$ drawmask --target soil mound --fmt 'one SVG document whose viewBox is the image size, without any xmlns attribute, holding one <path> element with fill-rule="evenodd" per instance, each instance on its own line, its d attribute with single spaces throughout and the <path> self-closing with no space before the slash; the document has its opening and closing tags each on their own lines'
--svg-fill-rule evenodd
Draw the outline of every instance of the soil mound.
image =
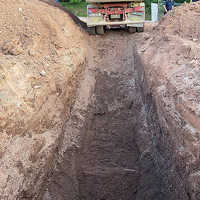
<svg viewBox="0 0 200 200">
<path fill-rule="evenodd" d="M 161 21 L 158 29 L 159 29 L 165 32 L 166 33 L 179 36 L 183 38 L 192 39 L 196 39 L 200 37 L 200 23 L 199 18 L 200 14 L 200 3 L 198 2 L 194 2 L 196 3 L 189 4 L 185 4 L 179 7 L 178 7 L 170 12 L 164 17 L 163 17 Z"/>
<path fill-rule="evenodd" d="M 139 54 L 145 65 L 145 70 L 146 76 L 156 102 L 160 120 L 163 130 L 167 130 L 166 137 L 170 138 L 172 142 L 176 156 L 175 160 L 179 160 L 176 167 L 180 173 L 182 181 L 185 185 L 185 189 L 189 199 L 198 199 L 199 193 L 199 188 L 198 184 L 200 180 L 199 177 L 199 153 L 200 111 L 199 107 L 200 103 L 200 92 L 199 88 L 200 84 L 200 50 L 199 46 L 200 40 L 200 2 L 195 2 L 197 3 L 185 4 L 169 12 L 161 21 L 151 34 L 145 33 L 142 43 L 139 47 Z"/>
<path fill-rule="evenodd" d="M 82 21 L 75 15 L 69 10 L 66 8 L 62 6 L 54 0 L 41 0 L 39 1 L 44 2 L 51 6 L 53 6 L 58 8 L 68 14 L 73 20 L 76 24 L 80 26 L 83 30 L 87 31 L 88 28 L 86 23 Z"/>
<path fill-rule="evenodd" d="M 66 100 L 66 92 L 69 93 L 68 88 L 73 86 L 70 80 L 74 78 L 75 74 L 81 71 L 80 64 L 83 64 L 85 59 L 84 54 L 84 34 L 80 30 L 73 22 L 69 16 L 57 8 L 51 7 L 46 4 L 36 0 L 32 1 L 24 1 L 26 0 L 16 1 L 0 1 L 0 8 L 1 12 L 0 21 L 1 30 L 0 33 L 0 55 L 1 59 L 0 64 L 0 102 L 1 100 L 0 110 L 1 116 L 0 129 L 13 134 L 21 134 L 27 131 L 27 127 L 32 127 L 35 132 L 43 132 L 44 130 L 54 126 L 59 120 L 59 114 L 63 108 L 64 102 L 63 95 Z M 38 119 L 41 125 L 38 125 Z"/>
<path fill-rule="evenodd" d="M 200 22 L 199 20 L 200 2 L 195 2 L 197 3 L 185 4 L 171 11 L 165 16 L 161 20 L 158 26 L 150 33 L 144 33 L 143 46 L 140 48 L 142 57 L 146 59 L 145 60 L 162 69 L 164 73 L 172 72 L 173 70 L 177 70 L 184 66 L 187 70 L 191 69 L 195 70 L 199 67 L 200 59 L 200 50 L 199 46 L 200 40 Z"/>
<path fill-rule="evenodd" d="M 44 2 L 37 0 L 2 0 L 0 3 L 0 76 L 0 169 L 1 173 L 0 180 L 0 199 L 34 199 L 41 189 L 41 185 L 46 175 L 53 166 L 54 153 L 57 152 L 59 136 L 61 132 L 63 122 L 70 110 L 73 102 L 78 82 L 79 76 L 84 67 L 87 44 L 86 34 L 77 26 L 69 15 L 58 7 L 52 6 Z"/>
</svg>

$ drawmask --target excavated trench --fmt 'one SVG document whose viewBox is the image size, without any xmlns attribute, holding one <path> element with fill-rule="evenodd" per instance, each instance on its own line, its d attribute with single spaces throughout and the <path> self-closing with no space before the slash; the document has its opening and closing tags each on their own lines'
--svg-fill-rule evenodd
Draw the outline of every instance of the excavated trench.
<svg viewBox="0 0 200 200">
<path fill-rule="evenodd" d="M 200 123 L 199 119 L 200 113 L 200 89 L 200 71 L 199 64 L 200 58 L 198 17 L 199 7 L 198 3 L 184 5 L 162 19 L 154 31 L 131 35 L 119 30 L 107 32 L 104 36 L 88 36 L 84 31 L 88 27 L 76 17 L 53 0 L 25 1 L 14 1 L 10 4 L 5 0 L 0 3 L 3 16 L 0 20 L 2 27 L 1 35 L 0 90 L 0 129 L 1 134 L 0 155 L 0 199 L 5 200 L 39 199 L 46 200 L 200 200 Z M 184 20 L 186 15 L 192 19 L 190 25 Z"/>
<path fill-rule="evenodd" d="M 42 199 L 47 200 L 158 200 L 180 200 L 189 199 L 186 186 L 184 182 L 185 178 L 184 163 L 177 159 L 173 146 L 173 142 L 167 133 L 168 130 L 161 129 L 151 91 L 147 84 L 142 64 L 135 48 L 133 37 L 123 32 L 111 32 L 101 38 L 94 38 L 95 47 L 88 54 L 88 64 L 82 78 L 70 119 L 66 122 L 62 142 L 64 147 L 62 159 L 58 162 L 56 170 L 49 182 L 48 187 Z"/>
</svg>

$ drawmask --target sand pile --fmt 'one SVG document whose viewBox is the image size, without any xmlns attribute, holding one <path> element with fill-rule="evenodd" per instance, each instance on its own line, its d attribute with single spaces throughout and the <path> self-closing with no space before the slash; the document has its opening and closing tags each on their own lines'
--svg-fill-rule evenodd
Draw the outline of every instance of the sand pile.
<svg viewBox="0 0 200 200">
<path fill-rule="evenodd" d="M 87 35 L 83 32 L 80 29 L 66 13 L 59 9 L 37 0 L 0 0 L 0 91 L 0 169 L 1 173 L 0 178 L 0 199 L 34 199 L 38 192 L 42 189 L 41 185 L 53 164 L 53 158 L 58 146 L 59 134 L 61 134 L 62 125 L 71 108 L 78 82 L 79 76 L 84 67 L 85 61 Z"/>
</svg>

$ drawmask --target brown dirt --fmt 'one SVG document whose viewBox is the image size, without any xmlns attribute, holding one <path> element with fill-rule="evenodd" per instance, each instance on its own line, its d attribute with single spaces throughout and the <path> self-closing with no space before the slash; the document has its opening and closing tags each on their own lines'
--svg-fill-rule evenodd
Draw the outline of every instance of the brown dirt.
<svg viewBox="0 0 200 200">
<path fill-rule="evenodd" d="M 163 140 L 165 140 L 164 146 L 167 146 L 167 141 L 169 138 L 172 142 L 171 149 L 174 149 L 175 162 L 178 160 L 176 167 L 182 177 L 181 182 L 185 184 L 188 197 L 186 199 L 198 200 L 200 192 L 198 184 L 200 180 L 199 175 L 199 151 L 200 145 L 199 141 L 200 127 L 200 118 L 199 120 L 200 112 L 199 108 L 200 102 L 200 92 L 199 88 L 200 84 L 200 50 L 199 46 L 200 42 L 200 2 L 195 2 L 197 3 L 188 4 L 178 7 L 167 14 L 151 34 L 144 33 L 144 39 L 139 38 L 138 48 L 138 52 L 145 66 L 144 68 L 150 89 L 151 88 L 156 104 L 158 111 L 160 123 L 162 128 L 165 132 Z"/>
<path fill-rule="evenodd" d="M 75 105 L 72 110 L 72 114 L 69 121 L 65 124 L 66 143 L 73 138 L 73 147 L 67 144 L 65 153 L 62 162 L 58 164 L 56 170 L 43 199 L 46 200 L 51 200 L 55 199 L 62 200 L 68 199 L 72 200 L 98 200 L 135 199 L 136 197 L 139 174 L 138 165 L 138 151 L 135 136 L 134 128 L 136 123 L 136 115 L 135 106 L 141 106 L 137 99 L 141 95 L 137 93 L 135 81 L 136 78 L 133 57 L 134 53 L 133 42 L 128 42 L 131 38 L 129 34 L 124 31 L 110 31 L 103 36 L 92 36 L 90 45 L 91 49 L 89 53 L 87 70 L 84 74 L 78 94 Z"/>
<path fill-rule="evenodd" d="M 32 1 L 12 1 L 0 1 L 0 7 L 1 11 L 0 22 L 1 29 L 0 36 L 1 57 L 0 70 L 0 99 L 1 103 L 0 110 L 1 116 L 0 130 L 13 135 L 20 134 L 26 134 L 28 128 L 30 133 L 41 133 L 59 123 L 63 110 L 66 106 L 66 104 L 71 98 L 74 83 L 73 80 L 82 69 L 80 66 L 85 62 L 85 39 L 86 35 L 75 25 L 68 15 L 63 14 L 59 9 L 49 6 L 36 0 Z"/>
<path fill-rule="evenodd" d="M 145 35 L 145 40 L 140 43 L 144 43 L 139 48 L 139 52 L 145 63 L 152 66 L 154 70 L 153 71 L 157 77 L 157 84 L 166 84 L 171 85 L 171 92 L 175 92 L 177 90 L 178 94 L 177 94 L 176 98 L 179 103 L 184 103 L 184 107 L 186 106 L 189 111 L 199 116 L 199 100 L 198 96 L 200 95 L 198 86 L 199 84 L 199 75 L 200 53 L 199 42 L 200 44 L 200 24 L 199 17 L 200 3 L 198 2 L 196 3 L 183 5 L 176 9 L 169 12 L 167 16 L 163 18 L 159 24 L 151 34 Z M 194 122 L 190 116 L 188 119 L 196 128 L 200 128 L 198 125 L 198 122 Z M 151 73 L 150 71 L 147 73 Z"/>
<path fill-rule="evenodd" d="M 178 7 L 170 12 L 164 17 L 162 19 L 156 32 L 159 30 L 162 32 L 163 31 L 167 34 L 172 34 L 170 35 L 178 36 L 185 39 L 190 39 L 190 40 L 194 39 L 198 39 L 200 36 L 200 30 L 199 26 L 200 24 L 199 20 L 200 12 L 200 3 L 196 1 L 196 3 L 189 4 L 185 4 L 179 7 Z"/>
<path fill-rule="evenodd" d="M 180 7 L 168 13 L 154 30 L 142 34 L 130 35 L 122 31 L 107 33 L 103 36 L 92 36 L 89 40 L 87 34 L 74 23 L 84 27 L 76 17 L 72 18 L 52 0 L 25 0 L 11 1 L 1 0 L 0 5 L 0 117 L 0 172 L 0 199 L 58 199 L 105 200 L 132 199 L 141 200 L 146 199 L 169 200 L 197 200 L 199 193 L 199 120 L 199 77 L 200 71 L 199 64 L 200 58 L 199 49 L 200 33 L 198 17 L 200 4 L 196 3 Z M 87 63 L 88 65 L 82 77 L 80 75 Z M 47 183 L 49 184 L 44 197 L 42 197 Z M 152 29 L 151 24 L 147 29 Z"/>
<path fill-rule="evenodd" d="M 38 191 L 42 189 L 41 185 L 49 172 L 54 165 L 54 155 L 57 151 L 62 132 L 62 126 L 70 111 L 75 97 L 75 93 L 79 80 L 80 75 L 84 68 L 87 48 L 87 34 L 78 27 L 67 13 L 55 6 L 51 6 L 47 3 L 36 0 L 29 1 L 25 0 L 2 0 L 0 3 L 0 67 L 0 169 L 1 173 L 0 180 L 0 199 L 23 199 L 34 198 L 38 195 Z"/>
</svg>

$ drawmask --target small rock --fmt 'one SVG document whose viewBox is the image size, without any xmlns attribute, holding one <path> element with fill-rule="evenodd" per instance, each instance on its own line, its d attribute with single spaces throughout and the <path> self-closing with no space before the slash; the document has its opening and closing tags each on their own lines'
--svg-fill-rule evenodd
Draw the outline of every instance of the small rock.
<svg viewBox="0 0 200 200">
<path fill-rule="evenodd" d="M 17 40 L 13 40 L 15 41 L 9 41 L 4 43 L 2 47 L 2 50 L 3 54 L 8 55 L 12 55 L 16 56 L 22 54 L 23 54 L 23 49 Z"/>
<path fill-rule="evenodd" d="M 46 73 L 43 69 L 40 73 L 41 76 L 45 76 L 46 74 Z"/>
<path fill-rule="evenodd" d="M 38 89 L 42 87 L 40 85 L 36 85 L 32 87 L 35 89 Z"/>
<path fill-rule="evenodd" d="M 191 39 L 195 42 L 199 40 L 196 38 Z"/>
<path fill-rule="evenodd" d="M 28 54 L 31 56 L 35 56 L 36 53 L 35 50 L 31 49 L 28 51 Z"/>
<path fill-rule="evenodd" d="M 0 73 L 0 81 L 2 79 L 6 79 L 6 75 L 4 73 Z"/>
<path fill-rule="evenodd" d="M 34 33 L 39 36 L 42 34 L 39 32 Z"/>
<path fill-rule="evenodd" d="M 22 12 L 22 8 L 17 9 L 20 11 L 18 12 Z"/>
<path fill-rule="evenodd" d="M 144 33 L 144 40 L 148 40 L 150 37 L 150 35 L 146 33 L 145 35 Z"/>
<path fill-rule="evenodd" d="M 56 49 L 60 49 L 63 48 L 62 44 L 58 43 L 54 43 Z"/>
</svg>

